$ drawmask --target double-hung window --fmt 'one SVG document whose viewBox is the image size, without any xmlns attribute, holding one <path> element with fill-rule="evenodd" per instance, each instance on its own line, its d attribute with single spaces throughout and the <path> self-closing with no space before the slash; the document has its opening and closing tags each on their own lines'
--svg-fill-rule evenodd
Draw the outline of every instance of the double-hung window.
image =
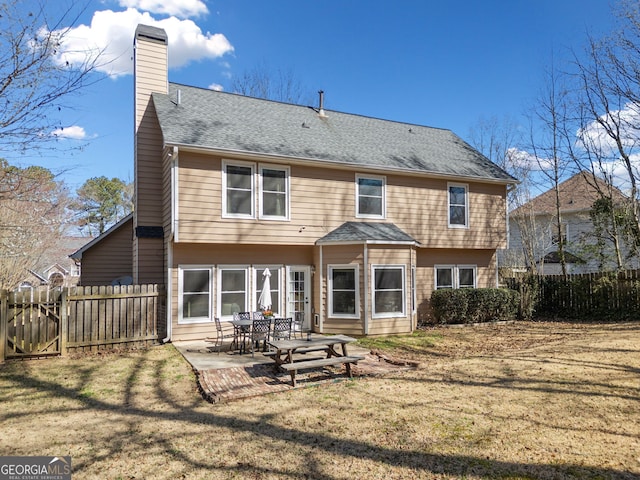
<svg viewBox="0 0 640 480">
<path fill-rule="evenodd" d="M 356 216 L 360 218 L 385 218 L 386 201 L 385 197 L 386 183 L 386 177 L 356 175 Z"/>
<path fill-rule="evenodd" d="M 435 265 L 435 289 L 476 288 L 477 267 L 474 265 Z"/>
<path fill-rule="evenodd" d="M 373 266 L 373 315 L 378 317 L 399 316 L 404 315 L 405 307 L 405 271 L 403 266 Z"/>
<path fill-rule="evenodd" d="M 194 323 L 199 322 L 212 321 L 212 303 L 213 279 L 211 267 L 180 267 L 178 285 L 179 290 L 178 309 L 178 323 Z"/>
<path fill-rule="evenodd" d="M 245 163 L 231 163 L 225 162 L 223 165 L 223 216 L 231 217 L 250 218 L 254 218 L 254 165 Z"/>
<path fill-rule="evenodd" d="M 467 228 L 469 225 L 469 218 L 468 209 L 469 205 L 468 194 L 468 186 L 464 184 L 450 184 L 448 186 L 448 206 L 449 210 L 448 215 L 448 223 L 449 227 L 458 228 Z"/>
<path fill-rule="evenodd" d="M 277 313 L 282 312 L 281 307 L 282 303 L 281 298 L 282 298 L 280 288 L 280 267 L 276 266 L 270 266 L 268 267 L 270 275 L 269 279 L 271 306 L 271 310 Z M 265 282 L 264 272 L 267 267 L 255 267 L 254 289 L 255 293 L 254 307 L 255 311 L 260 309 L 260 299 Z"/>
<path fill-rule="evenodd" d="M 359 297 L 358 280 L 359 276 L 357 266 L 329 266 L 328 270 L 329 292 L 329 316 L 336 317 L 348 317 L 357 318 L 359 315 Z"/>
<path fill-rule="evenodd" d="M 261 166 L 260 171 L 261 175 L 260 214 L 260 218 L 271 219 L 289 219 L 289 171 L 288 167 Z"/>
<path fill-rule="evenodd" d="M 249 310 L 248 305 L 248 267 L 222 266 L 218 268 L 218 303 L 221 317 L 229 317 L 235 312 L 244 312 Z"/>
</svg>

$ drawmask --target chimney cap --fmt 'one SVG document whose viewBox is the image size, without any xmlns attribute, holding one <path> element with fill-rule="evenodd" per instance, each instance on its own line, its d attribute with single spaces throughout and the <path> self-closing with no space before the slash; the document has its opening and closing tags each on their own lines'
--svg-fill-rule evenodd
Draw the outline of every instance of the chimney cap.
<svg viewBox="0 0 640 480">
<path fill-rule="evenodd" d="M 143 37 L 144 38 L 160 42 L 166 44 L 168 43 L 168 38 L 166 33 L 164 29 L 147 25 L 142 24 L 138 24 L 135 33 L 135 38 Z"/>
</svg>

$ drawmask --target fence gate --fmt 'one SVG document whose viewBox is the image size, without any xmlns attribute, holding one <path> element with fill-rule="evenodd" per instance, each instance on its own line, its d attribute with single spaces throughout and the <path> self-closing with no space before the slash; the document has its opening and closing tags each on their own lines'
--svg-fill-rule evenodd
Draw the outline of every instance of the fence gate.
<svg viewBox="0 0 640 480">
<path fill-rule="evenodd" d="M 19 292 L 6 292 L 4 309 L 6 313 L 3 318 L 6 335 L 5 358 L 17 358 L 50 355 L 59 355 L 61 351 L 61 331 L 62 293 L 60 289 L 30 290 Z"/>
</svg>

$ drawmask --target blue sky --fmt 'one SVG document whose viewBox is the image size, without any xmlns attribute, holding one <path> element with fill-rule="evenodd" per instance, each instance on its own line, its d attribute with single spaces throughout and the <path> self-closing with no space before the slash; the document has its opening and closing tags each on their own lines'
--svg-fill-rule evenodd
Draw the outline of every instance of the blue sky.
<svg viewBox="0 0 640 480">
<path fill-rule="evenodd" d="M 13 163 L 43 165 L 55 171 L 65 170 L 64 179 L 74 191 L 89 177 L 104 175 L 133 181 L 133 78 L 130 73 L 132 37 L 138 21 L 166 28 L 169 37 L 170 81 L 231 91 L 232 79 L 262 64 L 273 70 L 290 71 L 310 93 L 325 90 L 325 107 L 334 110 L 449 129 L 465 139 L 481 117 L 520 117 L 544 86 L 544 72 L 553 56 L 557 67 L 570 60 L 570 51 L 584 48 L 587 30 L 597 35 L 611 28 L 613 18 L 608 0 L 386 0 L 209 0 L 91 0 L 71 32 L 69 50 L 97 47 L 105 50 L 111 74 L 71 101 L 73 108 L 63 112 L 67 133 L 75 138 L 61 139 L 60 146 L 85 145 L 81 152 L 71 153 L 63 148 L 59 153 L 38 157 L 8 157 Z"/>
</svg>

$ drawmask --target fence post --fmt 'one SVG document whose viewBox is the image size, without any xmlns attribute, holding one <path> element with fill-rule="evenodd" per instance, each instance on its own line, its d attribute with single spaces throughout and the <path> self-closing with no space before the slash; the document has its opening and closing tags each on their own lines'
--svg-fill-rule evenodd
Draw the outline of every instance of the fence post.
<svg viewBox="0 0 640 480">
<path fill-rule="evenodd" d="M 5 352 L 7 341 L 8 303 L 8 296 L 6 290 L 0 290 L 0 363 L 3 363 L 5 360 Z"/>
<path fill-rule="evenodd" d="M 62 289 L 61 295 L 60 312 L 59 316 L 60 320 L 59 330 L 60 342 L 59 340 L 60 352 L 61 357 L 67 355 L 67 341 L 68 323 L 67 298 L 69 291 L 69 286 Z"/>
</svg>

